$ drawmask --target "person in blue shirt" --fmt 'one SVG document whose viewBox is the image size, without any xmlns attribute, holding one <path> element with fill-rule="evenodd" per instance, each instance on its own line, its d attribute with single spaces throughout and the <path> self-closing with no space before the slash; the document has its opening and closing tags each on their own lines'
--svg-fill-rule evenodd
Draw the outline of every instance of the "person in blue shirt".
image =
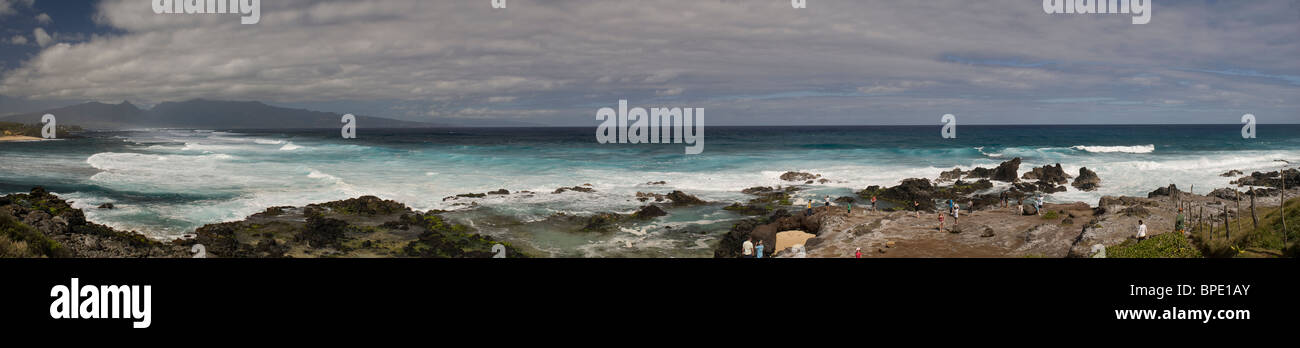
<svg viewBox="0 0 1300 348">
<path fill-rule="evenodd" d="M 762 258 L 763 256 L 763 251 L 764 247 L 763 242 L 762 240 L 759 240 L 755 247 L 755 258 Z"/>
</svg>

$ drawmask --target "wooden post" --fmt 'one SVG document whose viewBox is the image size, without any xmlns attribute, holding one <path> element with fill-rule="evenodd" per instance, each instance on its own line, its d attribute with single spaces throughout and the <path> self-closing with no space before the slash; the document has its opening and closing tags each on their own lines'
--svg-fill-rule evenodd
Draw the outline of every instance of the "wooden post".
<svg viewBox="0 0 1300 348">
<path fill-rule="evenodd" d="M 1225 203 L 1223 210 L 1223 215 L 1225 223 L 1225 238 L 1229 240 L 1230 243 L 1230 223 L 1227 210 L 1226 204 Z"/>
<path fill-rule="evenodd" d="M 1241 232 L 1241 225 L 1240 227 L 1241 220 L 1240 211 L 1241 213 L 1240 204 L 1240 192 L 1234 189 L 1235 200 L 1236 206 L 1234 213 L 1237 218 L 1235 221 L 1237 229 Z"/>
<path fill-rule="evenodd" d="M 1251 188 L 1250 191 L 1250 198 L 1251 200 L 1250 207 L 1252 215 L 1253 229 L 1258 230 L 1258 219 L 1255 207 L 1255 200 L 1256 196 L 1255 189 Z"/>
</svg>

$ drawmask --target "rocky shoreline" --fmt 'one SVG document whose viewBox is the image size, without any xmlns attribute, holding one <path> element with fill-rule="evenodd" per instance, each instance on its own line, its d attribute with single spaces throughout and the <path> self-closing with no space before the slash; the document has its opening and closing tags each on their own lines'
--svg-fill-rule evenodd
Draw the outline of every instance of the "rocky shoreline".
<svg viewBox="0 0 1300 348">
<path fill-rule="evenodd" d="M 503 253 L 506 257 L 517 258 L 530 256 L 508 243 L 475 233 L 467 226 L 451 223 L 443 219 L 440 211 L 417 212 L 400 203 L 369 196 L 297 207 L 273 207 L 239 221 L 205 225 L 184 238 L 168 241 L 157 241 L 132 231 L 122 231 L 86 221 L 83 211 L 71 207 L 70 203 L 38 187 L 25 194 L 14 194 L 0 197 L 0 257 L 156 258 L 209 257 L 244 258 L 319 257 L 420 257 L 443 258 L 488 258 Z"/>
<path fill-rule="evenodd" d="M 1285 180 L 1288 197 L 1297 197 L 1300 175 L 1294 168 L 1283 172 L 1253 173 L 1232 182 L 1240 188 L 1220 188 L 1203 195 L 1180 191 L 1174 186 L 1158 188 L 1145 197 L 1102 196 L 1095 206 L 1084 202 L 1044 205 L 1042 213 L 1035 211 L 1032 201 L 1036 196 L 1065 191 L 1064 184 L 1088 192 L 1103 185 L 1102 178 L 1087 168 L 1080 168 L 1078 175 L 1066 174 L 1060 164 L 1033 168 L 1021 174 L 1019 157 L 990 168 L 943 171 L 937 179 L 909 178 L 892 187 L 871 186 L 857 192 L 859 198 L 848 202 L 867 201 L 873 197 L 890 204 L 874 213 L 862 205 L 852 211 L 841 206 L 826 207 L 819 204 L 810 215 L 799 208 L 793 213 L 770 203 L 775 200 L 789 200 L 798 187 L 777 188 L 759 187 L 744 191 L 758 197 L 745 204 L 736 203 L 726 209 L 758 216 L 735 224 L 723 237 L 715 250 L 714 257 L 740 257 L 740 245 L 747 239 L 762 240 L 765 245 L 775 245 L 777 234 L 798 231 L 816 235 L 804 243 L 806 257 L 853 257 L 860 247 L 868 257 L 1088 257 L 1095 255 L 1098 247 L 1128 246 L 1133 240 L 1138 220 L 1145 222 L 1152 236 L 1174 231 L 1180 208 L 1194 210 L 1182 212 L 1187 235 L 1179 237 L 1182 249 L 1202 249 L 1183 252 L 1176 250 L 1166 255 L 1236 256 L 1223 253 L 1224 249 L 1238 250 L 1228 241 L 1215 242 L 1212 230 L 1217 217 L 1239 219 L 1250 212 L 1240 204 L 1253 193 L 1255 205 L 1276 208 L 1281 202 L 1281 186 Z M 960 223 L 949 213 L 945 228 L 939 229 L 937 213 L 948 199 L 961 205 Z M 1254 254 L 1278 256 L 1295 254 L 1295 243 L 1277 250 L 1260 250 Z M 775 257 L 797 257 L 792 249 L 775 250 Z M 1008 183 L 1005 190 L 995 190 L 993 180 Z M 1209 233 L 1209 241 L 1198 239 L 1195 233 Z M 1007 207 L 1002 206 L 1003 194 L 1008 200 Z M 813 175 L 804 173 L 797 179 L 805 179 Z M 1224 176 L 1242 175 L 1239 170 Z"/>
<path fill-rule="evenodd" d="M 711 246 L 714 258 L 739 257 L 741 243 L 748 239 L 761 240 L 772 249 L 786 232 L 800 232 L 804 255 L 811 257 L 851 257 L 859 247 L 870 256 L 899 257 L 1092 257 L 1098 245 L 1112 247 L 1130 240 L 1140 218 L 1154 235 L 1173 231 L 1178 208 L 1196 209 L 1184 215 L 1189 225 L 1194 218 L 1198 227 L 1207 216 L 1241 217 L 1240 199 L 1252 194 L 1257 205 L 1277 207 L 1285 183 L 1288 197 L 1297 197 L 1300 171 L 1244 174 L 1238 171 L 1223 174 L 1241 177 L 1232 183 L 1243 189 L 1221 187 L 1201 196 L 1181 191 L 1173 185 L 1156 189 L 1144 197 L 1102 197 L 1095 205 L 1082 202 L 1045 205 L 1042 213 L 1035 210 L 1032 201 L 1038 196 L 1065 191 L 1068 184 L 1078 190 L 1093 191 L 1105 183 L 1094 171 L 1081 167 L 1077 175 L 1067 174 L 1059 163 L 1020 171 L 1021 158 L 1010 159 L 993 168 L 943 171 L 937 179 L 908 178 L 891 187 L 872 186 L 856 191 L 856 195 L 833 198 L 833 207 L 820 202 L 809 212 L 795 204 L 801 191 L 833 181 L 819 174 L 790 171 L 779 177 L 789 185 L 750 187 L 740 192 L 752 198 L 739 202 L 709 202 L 682 191 L 638 192 L 631 199 L 644 204 L 632 213 L 604 212 L 581 215 L 557 213 L 538 222 L 573 233 L 609 233 L 655 221 L 679 208 L 721 209 L 742 217 Z M 192 257 L 201 252 L 207 257 L 263 258 L 300 257 L 494 257 L 503 247 L 506 257 L 528 257 L 537 251 L 512 245 L 446 219 L 446 211 L 416 211 L 401 203 L 368 196 L 296 207 L 272 207 L 238 221 L 204 225 L 179 240 L 160 241 L 86 221 L 83 211 L 38 187 L 29 193 L 0 196 L 0 257 Z M 499 190 L 455 195 L 442 199 L 472 210 L 480 206 L 476 199 L 492 196 L 535 195 L 539 192 Z M 949 199 L 961 205 L 960 224 L 951 215 L 944 229 L 937 228 L 937 214 Z M 588 183 L 541 194 L 590 194 L 596 191 Z M 768 251 L 781 258 L 798 254 L 789 249 Z M 870 211 L 872 197 L 879 201 L 879 211 Z M 646 183 L 650 188 L 667 184 L 661 181 Z"/>
</svg>

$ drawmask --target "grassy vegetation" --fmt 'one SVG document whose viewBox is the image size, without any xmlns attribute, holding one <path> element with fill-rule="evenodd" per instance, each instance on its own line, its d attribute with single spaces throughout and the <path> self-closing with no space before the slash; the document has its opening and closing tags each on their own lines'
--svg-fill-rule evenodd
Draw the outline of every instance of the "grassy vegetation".
<svg viewBox="0 0 1300 348">
<path fill-rule="evenodd" d="M 66 257 L 68 253 L 60 243 L 50 239 L 40 232 L 8 215 L 0 215 L 0 258 Z"/>
<path fill-rule="evenodd" d="M 1107 257 L 1114 258 L 1196 258 L 1203 257 L 1202 253 L 1179 233 L 1171 232 L 1157 235 L 1142 241 L 1131 239 L 1124 242 L 1119 245 L 1108 247 L 1106 251 Z"/>
<path fill-rule="evenodd" d="M 0 122 L 0 135 L 13 135 L 20 136 L 41 137 L 42 124 L 26 124 L 10 122 Z M 56 127 L 57 133 L 62 134 L 66 132 L 78 132 L 82 130 L 80 126 L 68 126 L 60 125 Z"/>
<path fill-rule="evenodd" d="M 1204 253 L 1212 257 L 1221 257 L 1296 256 L 1297 241 L 1300 240 L 1300 197 L 1286 201 L 1285 210 L 1275 207 L 1257 206 L 1256 210 L 1259 217 L 1259 226 L 1254 226 L 1248 207 L 1243 206 L 1241 218 L 1229 221 L 1232 228 L 1229 236 L 1220 219 L 1214 230 L 1201 233 L 1194 233 L 1193 237 Z M 1287 229 L 1284 234 L 1282 227 L 1282 215 L 1284 210 L 1286 215 Z"/>
<path fill-rule="evenodd" d="M 1047 220 L 1054 220 L 1060 217 L 1058 212 L 1056 211 L 1047 211 L 1042 215 L 1042 219 Z"/>
</svg>

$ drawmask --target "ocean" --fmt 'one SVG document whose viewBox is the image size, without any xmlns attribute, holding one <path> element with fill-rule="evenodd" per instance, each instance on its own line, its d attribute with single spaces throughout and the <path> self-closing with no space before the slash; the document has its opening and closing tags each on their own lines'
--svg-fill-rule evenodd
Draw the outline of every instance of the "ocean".
<svg viewBox="0 0 1300 348">
<path fill-rule="evenodd" d="M 683 155 L 683 144 L 597 144 L 593 128 L 512 128 L 360 129 L 357 139 L 341 139 L 338 130 L 148 130 L 81 133 L 82 137 L 40 142 L 0 143 L 0 193 L 25 192 L 37 184 L 73 202 L 91 221 L 164 239 L 175 238 L 205 224 L 237 220 L 271 206 L 302 205 L 368 195 L 399 201 L 419 210 L 444 209 L 449 218 L 543 255 L 569 257 L 711 257 L 713 243 L 741 216 L 719 208 L 751 198 L 739 192 L 747 187 L 789 185 L 778 177 L 789 170 L 821 174 L 831 182 L 807 186 L 793 205 L 801 205 L 806 198 L 847 196 L 870 185 L 892 186 L 909 177 L 937 178 L 940 172 L 954 168 L 993 167 L 1013 157 L 1022 157 L 1021 171 L 1058 162 L 1073 176 L 1082 166 L 1096 171 L 1103 181 L 1095 192 L 1069 191 L 1046 196 L 1049 202 L 1083 201 L 1094 205 L 1102 195 L 1144 195 L 1158 187 L 1171 184 L 1203 194 L 1234 179 L 1219 174 L 1235 169 L 1246 172 L 1278 170 L 1287 161 L 1300 165 L 1300 125 L 1259 125 L 1257 139 L 1242 139 L 1239 125 L 1127 125 L 1123 126 L 959 126 L 957 139 L 941 139 L 938 126 L 740 127 L 707 127 L 703 155 Z M 630 213 L 646 203 L 635 200 L 635 192 L 665 193 L 678 189 L 715 204 L 667 209 L 671 215 L 609 233 L 574 232 L 545 222 L 554 214 Z M 443 201 L 445 197 L 466 193 L 481 193 L 504 188 L 515 194 Z M 589 184 L 596 192 L 551 193 L 558 188 Z M 102 203 L 113 203 L 117 209 L 95 209 Z"/>
</svg>

